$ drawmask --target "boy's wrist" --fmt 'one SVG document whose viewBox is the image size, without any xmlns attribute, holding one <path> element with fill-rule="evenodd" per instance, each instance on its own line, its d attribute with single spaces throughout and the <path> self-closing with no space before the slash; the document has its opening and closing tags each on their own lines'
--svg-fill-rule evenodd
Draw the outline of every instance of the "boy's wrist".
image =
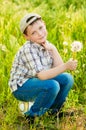
<svg viewBox="0 0 86 130">
<path fill-rule="evenodd" d="M 68 66 L 67 63 L 64 63 L 64 67 L 65 71 L 68 70 Z"/>
</svg>

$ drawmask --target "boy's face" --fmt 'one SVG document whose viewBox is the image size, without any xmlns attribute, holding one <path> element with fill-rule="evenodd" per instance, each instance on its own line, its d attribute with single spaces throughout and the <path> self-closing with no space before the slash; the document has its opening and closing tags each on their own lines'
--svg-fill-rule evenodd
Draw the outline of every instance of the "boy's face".
<svg viewBox="0 0 86 130">
<path fill-rule="evenodd" d="M 41 44 L 45 42 L 46 41 L 47 33 L 46 27 L 43 21 L 39 20 L 37 20 L 37 21 L 33 23 L 33 24 L 28 26 L 27 29 L 27 35 L 25 35 L 26 39 L 31 40 L 33 42 L 35 42 Z"/>
</svg>

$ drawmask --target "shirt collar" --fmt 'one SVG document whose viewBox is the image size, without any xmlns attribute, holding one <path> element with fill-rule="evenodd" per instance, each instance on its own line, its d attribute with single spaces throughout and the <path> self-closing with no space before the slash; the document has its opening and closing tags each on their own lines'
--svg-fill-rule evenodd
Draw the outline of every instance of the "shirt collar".
<svg viewBox="0 0 86 130">
<path fill-rule="evenodd" d="M 45 48 L 41 45 L 37 43 L 35 43 L 31 41 L 30 40 L 30 44 L 34 47 L 39 49 L 40 50 L 45 50 Z"/>
</svg>

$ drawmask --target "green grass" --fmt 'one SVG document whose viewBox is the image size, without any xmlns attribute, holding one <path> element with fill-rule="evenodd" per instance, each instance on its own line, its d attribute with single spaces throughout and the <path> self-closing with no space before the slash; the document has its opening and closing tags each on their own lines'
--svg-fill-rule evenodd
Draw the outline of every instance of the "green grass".
<svg viewBox="0 0 86 130">
<path fill-rule="evenodd" d="M 19 48 L 23 44 L 25 40 L 21 34 L 19 28 L 19 24 L 20 20 L 25 13 L 28 12 L 35 12 L 40 14 L 45 22 L 47 27 L 48 33 L 48 40 L 52 42 L 58 49 L 64 61 L 66 61 L 70 58 L 72 57 L 72 53 L 70 49 L 70 44 L 75 40 L 79 41 L 83 43 L 83 49 L 78 53 L 77 54 L 78 65 L 77 70 L 73 73 L 75 81 L 73 89 L 71 91 L 68 96 L 67 100 L 64 105 L 63 111 L 68 111 L 74 110 L 75 112 L 74 116 L 72 117 L 69 116 L 65 117 L 59 121 L 59 129 L 58 126 L 58 122 L 53 119 L 46 114 L 42 117 L 39 117 L 42 119 L 36 119 L 36 122 L 33 127 L 31 124 L 30 129 L 36 130 L 36 123 L 37 124 L 40 120 L 40 122 L 42 126 L 38 128 L 37 129 L 50 130 L 56 129 L 61 130 L 85 130 L 86 128 L 86 116 L 85 118 L 86 112 L 86 14 L 86 7 L 85 9 L 86 4 L 85 0 L 78 0 L 80 1 L 72 0 L 54 0 L 56 1 L 50 0 L 44 0 L 43 2 L 40 0 L 8 0 L 10 1 L 4 0 L 0 0 L 0 130 L 21 130 L 26 129 L 24 130 L 29 130 L 28 125 L 28 124 L 23 116 L 20 112 L 18 107 L 18 103 L 19 103 L 13 96 L 10 91 L 8 84 L 9 77 L 10 75 L 10 71 L 14 57 L 14 56 Z M 68 42 L 68 46 L 64 47 L 63 44 L 64 40 Z M 64 52 L 65 47 L 67 49 L 67 53 Z"/>
</svg>

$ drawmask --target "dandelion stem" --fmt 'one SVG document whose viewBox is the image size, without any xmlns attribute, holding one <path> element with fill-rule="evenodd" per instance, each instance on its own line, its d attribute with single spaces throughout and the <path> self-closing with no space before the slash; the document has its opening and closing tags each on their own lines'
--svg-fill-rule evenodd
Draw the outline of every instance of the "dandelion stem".
<svg viewBox="0 0 86 130">
<path fill-rule="evenodd" d="M 73 60 L 77 59 L 76 58 L 76 52 L 73 52 Z"/>
</svg>

